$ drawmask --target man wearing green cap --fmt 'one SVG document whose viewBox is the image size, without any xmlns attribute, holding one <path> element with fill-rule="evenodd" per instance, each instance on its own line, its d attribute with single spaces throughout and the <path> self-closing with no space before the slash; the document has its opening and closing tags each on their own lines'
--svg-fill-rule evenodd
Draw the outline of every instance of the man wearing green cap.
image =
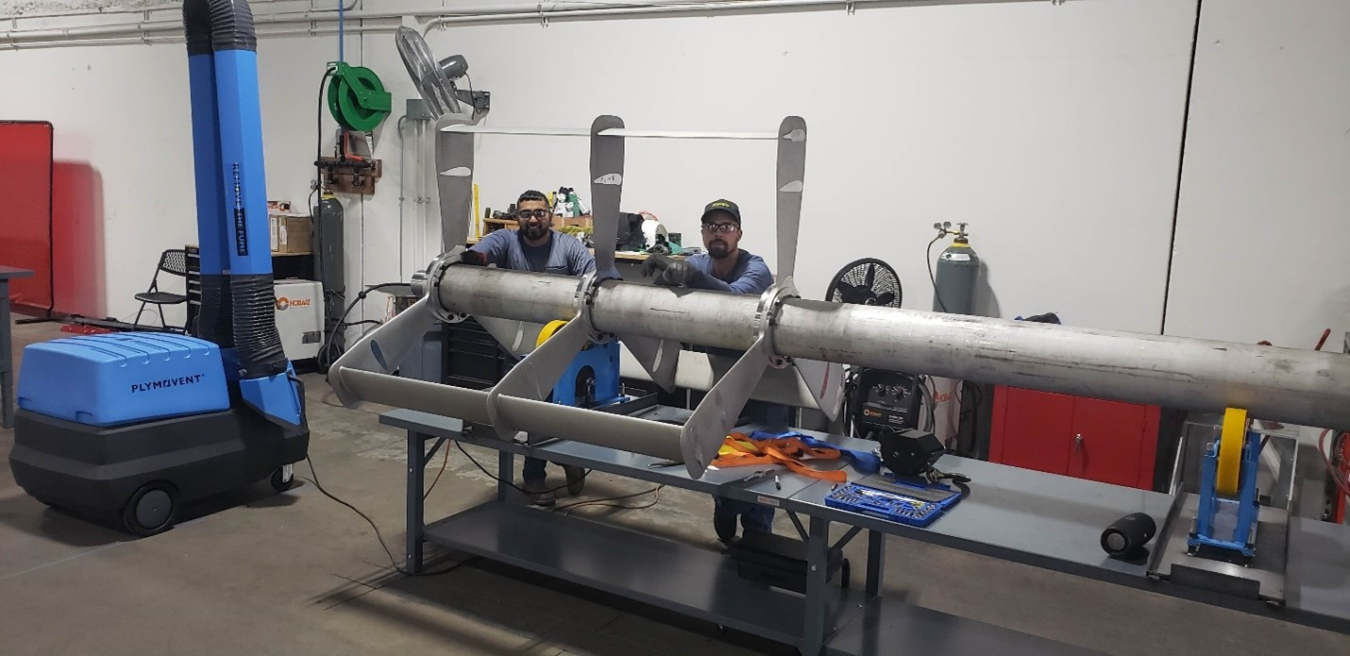
<svg viewBox="0 0 1350 656">
<path fill-rule="evenodd" d="M 703 242 L 706 252 L 678 260 L 655 255 L 649 257 L 643 268 L 644 276 L 658 275 L 655 284 L 745 294 L 760 295 L 774 284 L 774 277 L 762 258 L 738 247 L 742 234 L 740 208 L 730 200 L 720 199 L 706 205 L 701 221 Z M 714 527 L 719 539 L 728 544 L 736 535 L 738 518 L 745 531 L 772 532 L 773 507 L 748 502 L 715 497 Z M 751 400 L 741 413 L 745 419 L 766 424 L 770 429 L 781 430 L 787 427 L 790 410 L 787 406 L 765 403 Z"/>
<path fill-rule="evenodd" d="M 644 274 L 649 276 L 656 271 L 660 271 L 656 284 L 747 294 L 761 294 L 773 284 L 773 275 L 762 258 L 738 248 L 742 234 L 740 208 L 730 200 L 720 199 L 706 205 L 701 221 L 703 242 L 706 252 L 678 260 L 651 255 L 644 266 Z"/>
</svg>

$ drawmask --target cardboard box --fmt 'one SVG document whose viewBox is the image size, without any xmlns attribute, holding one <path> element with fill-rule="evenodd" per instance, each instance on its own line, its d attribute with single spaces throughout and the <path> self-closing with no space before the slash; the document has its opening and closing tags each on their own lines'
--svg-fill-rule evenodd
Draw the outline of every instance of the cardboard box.
<svg viewBox="0 0 1350 656">
<path fill-rule="evenodd" d="M 313 225 L 312 218 L 308 216 L 285 214 L 273 214 L 268 217 L 272 252 L 293 254 L 308 253 L 312 252 L 312 241 Z"/>
</svg>

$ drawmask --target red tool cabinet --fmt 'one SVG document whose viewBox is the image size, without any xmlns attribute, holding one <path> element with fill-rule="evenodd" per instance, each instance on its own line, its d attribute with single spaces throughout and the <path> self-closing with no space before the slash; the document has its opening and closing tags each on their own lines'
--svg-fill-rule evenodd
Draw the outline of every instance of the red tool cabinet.
<svg viewBox="0 0 1350 656">
<path fill-rule="evenodd" d="M 1152 489 L 1161 409 L 1155 407 L 998 386 L 995 390 L 994 411 L 990 441 L 990 461 L 1041 471 L 1143 489 Z"/>
</svg>

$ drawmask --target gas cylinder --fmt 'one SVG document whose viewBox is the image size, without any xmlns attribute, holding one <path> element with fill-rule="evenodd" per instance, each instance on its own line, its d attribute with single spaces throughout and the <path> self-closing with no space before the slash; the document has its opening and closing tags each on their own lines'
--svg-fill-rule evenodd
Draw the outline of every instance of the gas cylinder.
<svg viewBox="0 0 1350 656">
<path fill-rule="evenodd" d="M 941 235 L 954 234 L 953 243 L 940 254 L 935 272 L 933 310 L 958 314 L 975 314 L 974 305 L 975 290 L 980 266 L 978 257 L 970 244 L 966 223 L 959 223 L 956 230 L 952 231 L 949 224 L 938 224 Z M 933 432 L 938 439 L 949 446 L 953 443 L 960 428 L 960 413 L 963 382 L 955 379 L 933 377 L 929 379 L 931 385 Z"/>
<path fill-rule="evenodd" d="M 933 310 L 958 314 L 974 314 L 974 301 L 976 285 L 980 266 L 978 256 L 970 245 L 965 223 L 960 223 L 957 230 L 952 244 L 940 254 L 936 267 Z"/>
<path fill-rule="evenodd" d="M 313 213 L 314 218 L 313 235 L 315 258 L 315 278 L 321 282 L 326 293 L 341 295 L 345 293 L 343 236 L 344 231 L 343 207 L 330 191 L 325 190 Z M 335 317 L 340 316 L 342 310 L 339 306 L 338 313 L 328 315 Z"/>
<path fill-rule="evenodd" d="M 325 339 L 331 339 L 339 351 L 346 345 L 339 329 L 339 323 L 343 315 L 345 298 L 344 226 L 343 205 L 330 191 L 325 189 L 313 212 L 313 243 L 315 278 L 321 283 L 325 301 Z"/>
</svg>

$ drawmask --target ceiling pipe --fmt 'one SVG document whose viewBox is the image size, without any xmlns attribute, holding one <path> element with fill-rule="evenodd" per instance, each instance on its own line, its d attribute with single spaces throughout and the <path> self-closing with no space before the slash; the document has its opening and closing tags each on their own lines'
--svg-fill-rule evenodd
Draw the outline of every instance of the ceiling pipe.
<svg viewBox="0 0 1350 656">
<path fill-rule="evenodd" d="M 184 34 L 164 34 L 140 37 L 116 37 L 69 41 L 46 41 L 12 44 L 0 42 L 0 49 L 17 50 L 29 50 L 79 46 L 165 45 L 184 43 Z M 318 27 L 314 28 L 303 28 L 261 31 L 257 33 L 257 38 L 292 38 L 296 37 L 337 35 L 340 31 L 335 27 Z M 397 24 L 366 26 L 359 31 L 363 33 L 393 33 L 399 28 Z M 345 32 L 349 34 L 357 30 L 347 26 Z"/>
<path fill-rule="evenodd" d="M 76 10 L 16 13 L 0 15 L 0 22 L 75 18 L 158 13 L 159 12 L 174 12 L 181 22 L 182 1 L 147 7 L 112 7 L 94 10 Z M 259 10 L 276 6 L 309 5 L 311 9 L 285 9 L 266 13 L 273 14 L 306 12 L 311 11 L 314 4 L 313 0 L 270 0 L 251 3 L 254 10 Z M 343 10 L 349 10 L 362 0 L 352 0 Z"/>
<path fill-rule="evenodd" d="M 436 27 L 451 24 L 503 22 L 598 17 L 631 16 L 693 12 L 711 13 L 729 11 L 748 11 L 782 9 L 807 9 L 850 8 L 862 4 L 906 4 L 901 0 L 724 0 L 719 2 L 651 3 L 645 6 L 629 6 L 586 9 L 561 9 L 527 14 L 521 13 L 507 14 L 499 12 L 488 14 L 468 16 L 437 16 L 432 18 L 423 29 L 424 35 Z"/>
<path fill-rule="evenodd" d="M 648 0 L 630 5 L 618 6 L 611 3 L 570 3 L 544 9 L 541 4 L 487 5 L 461 8 L 449 11 L 442 7 L 413 10 L 381 11 L 343 10 L 346 18 L 357 21 L 378 20 L 429 19 L 423 33 L 450 24 L 474 24 L 668 14 L 694 12 L 708 13 L 808 9 L 853 8 L 859 5 L 908 5 L 919 0 Z M 150 32 L 176 32 L 181 30 L 181 20 L 164 20 L 109 26 L 0 32 L 0 46 L 9 49 L 147 43 L 157 42 L 158 37 Z M 300 36 L 320 33 L 314 24 L 338 21 L 336 10 L 304 11 L 261 12 L 254 17 L 257 25 L 308 25 L 312 27 L 272 32 L 258 36 Z M 388 32 L 391 28 L 385 26 L 356 25 L 345 30 L 356 34 Z M 991 3 L 1045 1 L 1041 0 L 982 0 Z M 355 6 L 360 0 L 352 0 L 350 6 Z"/>
</svg>

